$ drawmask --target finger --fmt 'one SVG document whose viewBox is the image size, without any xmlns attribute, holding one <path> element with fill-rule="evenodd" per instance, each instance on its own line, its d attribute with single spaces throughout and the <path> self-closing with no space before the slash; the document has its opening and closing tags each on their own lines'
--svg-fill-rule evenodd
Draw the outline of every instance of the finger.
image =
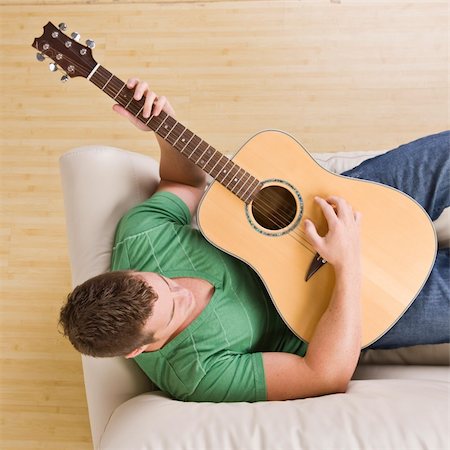
<svg viewBox="0 0 450 450">
<path fill-rule="evenodd" d="M 139 79 L 134 77 L 135 78 L 132 78 L 128 79 L 126 85 L 128 89 L 132 89 L 139 83 Z"/>
<path fill-rule="evenodd" d="M 320 251 L 318 250 L 321 245 L 323 238 L 319 235 L 315 226 L 311 220 L 307 219 L 306 218 L 304 223 L 305 229 L 305 234 L 309 242 L 314 248 L 315 250 Z"/>
<path fill-rule="evenodd" d="M 150 117 L 150 116 L 152 112 L 152 108 L 154 108 L 154 103 L 157 98 L 156 94 L 153 92 L 148 92 L 146 96 L 144 106 L 143 113 L 143 117 L 147 118 Z"/>
<path fill-rule="evenodd" d="M 351 206 L 346 200 L 341 197 L 336 196 L 332 196 L 327 199 L 327 201 L 333 203 L 335 206 L 335 210 L 337 217 L 342 218 L 352 218 L 353 216 L 353 210 Z"/>
<path fill-rule="evenodd" d="M 144 96 L 142 95 L 146 94 L 149 88 L 148 84 L 145 82 L 139 82 L 136 87 L 135 90 L 133 97 L 135 100 L 139 100 Z"/>
<path fill-rule="evenodd" d="M 336 213 L 331 204 L 327 202 L 327 201 L 320 197 L 315 197 L 315 201 L 319 204 L 326 219 L 328 224 L 329 225 L 333 224 L 337 219 L 337 217 Z"/>
<path fill-rule="evenodd" d="M 165 96 L 161 96 L 155 101 L 154 105 L 153 114 L 154 116 L 158 116 L 160 114 L 164 107 L 168 102 Z"/>
</svg>

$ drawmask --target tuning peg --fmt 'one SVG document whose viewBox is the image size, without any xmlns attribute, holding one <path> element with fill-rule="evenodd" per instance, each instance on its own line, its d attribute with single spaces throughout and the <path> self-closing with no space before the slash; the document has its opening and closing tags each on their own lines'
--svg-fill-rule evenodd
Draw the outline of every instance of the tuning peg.
<svg viewBox="0 0 450 450">
<path fill-rule="evenodd" d="M 86 39 L 86 44 L 88 48 L 92 49 L 95 48 L 95 41 L 88 39 L 87 41 Z"/>
<path fill-rule="evenodd" d="M 59 27 L 60 31 L 64 31 L 63 32 L 67 30 L 67 26 L 66 23 L 60 23 L 58 26 L 58 29 Z"/>
<path fill-rule="evenodd" d="M 45 60 L 45 56 L 41 53 L 37 53 L 36 55 L 36 59 L 40 62 L 43 62 Z"/>
<path fill-rule="evenodd" d="M 61 77 L 61 82 L 65 83 L 66 82 L 70 79 L 68 75 L 66 74 Z"/>
<path fill-rule="evenodd" d="M 50 63 L 49 66 L 49 70 L 52 72 L 56 72 L 58 70 L 58 66 L 54 63 Z"/>
<path fill-rule="evenodd" d="M 78 42 L 80 40 L 81 36 L 78 32 L 72 32 L 71 34 L 71 38 L 76 41 Z"/>
</svg>

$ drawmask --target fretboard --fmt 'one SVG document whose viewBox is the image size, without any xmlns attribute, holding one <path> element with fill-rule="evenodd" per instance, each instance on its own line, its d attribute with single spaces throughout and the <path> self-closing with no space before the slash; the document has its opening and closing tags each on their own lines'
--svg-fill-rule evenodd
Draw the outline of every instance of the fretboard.
<svg viewBox="0 0 450 450">
<path fill-rule="evenodd" d="M 152 115 L 148 118 L 143 117 L 144 98 L 138 101 L 133 98 L 134 89 L 128 89 L 126 84 L 103 67 L 99 65 L 88 78 L 95 85 L 165 140 L 184 156 L 207 173 L 246 203 L 251 201 L 261 188 L 261 183 L 249 173 L 184 126 L 174 118 L 163 111 L 157 116 Z"/>
</svg>

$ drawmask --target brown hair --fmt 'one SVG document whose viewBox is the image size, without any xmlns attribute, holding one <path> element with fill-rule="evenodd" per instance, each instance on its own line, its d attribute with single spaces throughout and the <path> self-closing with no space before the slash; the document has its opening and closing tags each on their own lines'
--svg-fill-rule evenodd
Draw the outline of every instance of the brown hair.
<svg viewBox="0 0 450 450">
<path fill-rule="evenodd" d="M 62 327 L 64 336 L 68 337 L 73 346 L 81 353 L 97 357 L 124 356 L 140 346 L 152 343 L 152 336 L 143 333 L 143 326 L 147 319 L 151 316 L 157 295 L 154 291 L 142 278 L 135 275 L 133 271 L 116 271 L 102 274 L 92 278 L 78 286 L 68 295 L 67 302 L 61 309 L 59 323 Z"/>
</svg>

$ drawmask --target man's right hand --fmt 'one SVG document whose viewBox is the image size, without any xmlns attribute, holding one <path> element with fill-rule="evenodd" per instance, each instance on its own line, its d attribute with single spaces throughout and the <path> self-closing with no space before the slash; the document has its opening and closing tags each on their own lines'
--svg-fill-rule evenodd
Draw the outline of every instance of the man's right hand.
<svg viewBox="0 0 450 450">
<path fill-rule="evenodd" d="M 360 267 L 360 233 L 361 213 L 353 211 L 352 207 L 343 198 L 332 196 L 326 200 L 317 196 L 315 200 L 321 208 L 328 224 L 328 233 L 323 237 L 319 235 L 313 222 L 308 219 L 305 220 L 305 230 L 306 236 L 313 247 L 319 254 L 337 269 L 341 269 L 341 266 Z"/>
</svg>

